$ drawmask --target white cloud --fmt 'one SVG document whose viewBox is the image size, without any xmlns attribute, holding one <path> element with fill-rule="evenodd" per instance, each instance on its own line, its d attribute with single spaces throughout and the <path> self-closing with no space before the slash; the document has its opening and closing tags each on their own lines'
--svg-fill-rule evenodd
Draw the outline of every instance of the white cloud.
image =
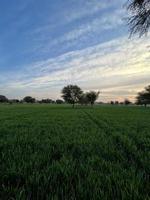
<svg viewBox="0 0 150 200">
<path fill-rule="evenodd" d="M 105 12 L 103 15 L 93 19 L 92 21 L 88 21 L 88 23 L 82 24 L 69 32 L 66 33 L 62 36 L 61 37 L 54 40 L 50 43 L 50 46 L 54 46 L 65 42 L 65 45 L 72 45 L 82 39 L 87 38 L 91 35 L 97 32 L 100 33 L 105 30 L 106 30 L 118 27 L 119 25 L 123 24 L 123 17 L 125 12 L 124 9 L 118 9 L 111 13 L 109 12 Z"/>
<path fill-rule="evenodd" d="M 3 90 L 1 87 L 1 92 L 4 92 L 12 97 L 18 91 L 22 94 L 21 96 L 28 94 L 33 95 L 41 97 L 45 96 L 50 97 L 57 97 L 60 95 L 60 91 L 63 86 L 69 84 L 77 84 L 86 90 L 91 89 L 98 90 L 102 90 L 101 100 L 119 99 L 127 97 L 133 99 L 138 91 L 148 84 L 150 84 L 150 68 L 149 64 L 150 54 L 147 48 L 147 44 L 149 40 L 149 38 L 131 40 L 124 38 L 120 38 L 115 40 L 84 49 L 83 50 L 73 51 L 57 57 L 55 58 L 46 60 L 27 66 L 25 70 L 18 72 L 18 74 L 8 74 L 5 77 L 5 87 L 3 84 Z"/>
<path fill-rule="evenodd" d="M 124 22 L 124 18 L 126 15 L 126 10 L 123 6 L 123 2 L 121 1 L 116 2 L 111 0 L 108 0 L 104 2 L 97 0 L 92 1 L 80 1 L 80 5 L 74 2 L 72 6 L 69 10 L 65 9 L 65 11 L 59 14 L 60 19 L 55 18 L 56 22 L 48 22 L 43 28 L 43 26 L 33 31 L 33 35 L 33 39 L 36 43 L 34 47 L 31 51 L 36 52 L 44 53 L 50 52 L 51 49 L 56 48 L 56 49 L 60 47 L 65 49 L 70 47 L 84 45 L 89 43 L 91 39 L 97 41 L 96 35 L 99 35 L 105 31 L 110 31 L 108 30 L 119 28 Z M 50 32 L 59 26 L 63 27 L 58 31 L 57 37 L 51 36 Z M 61 30 L 65 30 L 63 26 L 67 27 L 68 26 L 67 30 L 63 32 Z M 78 19 L 81 23 L 75 23 Z M 78 9 L 75 5 L 81 6 Z M 71 26 L 68 24 L 72 24 Z M 34 35 L 36 33 L 38 35 Z"/>
</svg>

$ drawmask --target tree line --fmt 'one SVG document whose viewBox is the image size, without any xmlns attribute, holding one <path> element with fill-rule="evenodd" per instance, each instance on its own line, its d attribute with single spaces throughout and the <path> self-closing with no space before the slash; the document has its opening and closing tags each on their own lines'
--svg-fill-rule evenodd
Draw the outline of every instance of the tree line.
<svg viewBox="0 0 150 200">
<path fill-rule="evenodd" d="M 22 99 L 23 100 L 13 99 L 9 99 L 3 95 L 0 95 L 0 103 L 10 103 L 8 104 L 17 103 L 38 103 L 43 104 L 41 103 L 57 104 L 61 104 L 65 103 L 72 104 L 72 108 L 73 106 L 74 108 L 75 104 L 85 105 L 89 105 L 93 106 L 98 98 L 100 94 L 100 92 L 93 91 L 85 92 L 78 86 L 76 85 L 67 85 L 62 89 L 61 94 L 62 99 L 53 100 L 48 98 L 47 99 L 37 100 L 34 98 L 30 96 L 27 96 Z M 143 105 L 146 107 L 149 103 L 150 105 L 150 85 L 146 87 L 145 88 L 145 89 L 137 94 L 136 100 L 135 104 L 139 105 Z M 109 102 L 110 104 L 115 105 L 121 104 L 128 105 L 132 103 L 127 99 L 125 99 L 124 102 L 114 101 Z M 104 102 L 100 102 L 98 103 L 102 103 Z"/>
<path fill-rule="evenodd" d="M 37 100 L 34 98 L 30 96 L 27 96 L 20 100 L 18 99 L 9 99 L 3 95 L 0 95 L 0 103 L 11 103 L 9 104 L 16 103 L 44 103 L 57 104 L 61 104 L 65 102 L 61 99 L 54 100 L 47 98 L 48 99 Z"/>
</svg>

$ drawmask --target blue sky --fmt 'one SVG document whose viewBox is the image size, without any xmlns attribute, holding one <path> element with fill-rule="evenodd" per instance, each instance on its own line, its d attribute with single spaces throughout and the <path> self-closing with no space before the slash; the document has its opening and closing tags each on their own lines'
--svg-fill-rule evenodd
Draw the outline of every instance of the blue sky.
<svg viewBox="0 0 150 200">
<path fill-rule="evenodd" d="M 101 1 L 103 0 L 40 0 L 0 0 L 0 93 L 12 98 L 21 98 L 27 95 L 31 95 L 37 98 L 59 98 L 62 87 L 68 84 L 77 84 L 85 90 L 101 90 L 100 100 L 107 101 L 116 99 L 121 100 L 125 98 L 129 98 L 133 100 L 137 92 L 150 83 L 150 68 L 149 64 L 150 59 L 149 50 L 149 36 L 141 38 L 136 37 L 129 39 L 128 28 L 125 23 L 124 18 L 128 16 L 123 6 L 126 1 L 122 0 L 115 1 L 111 0 Z"/>
</svg>

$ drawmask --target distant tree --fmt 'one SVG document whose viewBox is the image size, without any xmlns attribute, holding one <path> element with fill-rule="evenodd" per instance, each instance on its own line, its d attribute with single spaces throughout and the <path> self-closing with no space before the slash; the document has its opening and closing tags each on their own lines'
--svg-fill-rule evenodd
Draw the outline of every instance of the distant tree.
<svg viewBox="0 0 150 200">
<path fill-rule="evenodd" d="M 39 102 L 42 103 L 52 103 L 52 99 L 43 99 Z"/>
<path fill-rule="evenodd" d="M 7 97 L 6 97 L 2 95 L 0 95 L 0 103 L 4 103 L 9 101 L 8 100 Z"/>
<path fill-rule="evenodd" d="M 79 99 L 79 103 L 82 105 L 87 105 L 89 102 L 89 100 L 87 96 L 87 93 L 84 93 L 80 95 Z"/>
<path fill-rule="evenodd" d="M 17 103 L 21 102 L 17 99 L 12 99 L 8 101 L 11 103 Z"/>
<path fill-rule="evenodd" d="M 90 91 L 91 92 L 87 92 L 86 95 L 87 98 L 89 103 L 92 105 L 90 106 L 94 105 L 95 101 L 98 99 L 100 92 Z"/>
<path fill-rule="evenodd" d="M 110 101 L 110 104 L 113 105 L 114 105 L 114 101 Z"/>
<path fill-rule="evenodd" d="M 117 105 L 120 103 L 117 101 L 113 102 Z"/>
<path fill-rule="evenodd" d="M 150 105 L 150 85 L 146 87 L 145 86 L 145 90 L 141 92 L 139 92 L 137 97 L 136 98 L 136 104 L 141 105 L 145 105 L 145 108 L 149 103 Z"/>
<path fill-rule="evenodd" d="M 23 101 L 27 103 L 35 103 L 35 98 L 34 98 L 30 96 L 25 96 L 27 97 L 24 97 Z"/>
<path fill-rule="evenodd" d="M 125 106 L 126 105 L 132 104 L 130 103 L 132 102 L 127 99 L 125 99 L 124 102 Z"/>
<path fill-rule="evenodd" d="M 63 104 L 64 103 L 63 100 L 59 99 L 57 99 L 56 102 L 56 104 Z"/>
<path fill-rule="evenodd" d="M 82 92 L 81 88 L 76 85 L 69 85 L 65 87 L 62 89 L 62 98 L 63 98 L 65 102 L 72 104 L 74 108 L 75 103 L 78 103 L 81 95 L 82 95 L 83 92 Z"/>
<path fill-rule="evenodd" d="M 14 102 L 19 103 L 20 102 L 19 99 L 15 99 Z"/>
<path fill-rule="evenodd" d="M 137 33 L 141 36 L 146 33 L 147 33 L 150 27 L 150 0 L 131 0 L 127 5 L 127 9 L 128 9 L 131 15 L 128 19 L 128 24 L 130 28 L 130 31 L 131 35 Z"/>
</svg>

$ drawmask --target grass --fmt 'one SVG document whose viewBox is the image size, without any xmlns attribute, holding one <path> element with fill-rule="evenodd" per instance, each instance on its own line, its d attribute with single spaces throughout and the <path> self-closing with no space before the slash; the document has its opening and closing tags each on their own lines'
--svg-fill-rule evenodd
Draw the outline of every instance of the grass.
<svg viewBox="0 0 150 200">
<path fill-rule="evenodd" d="M 76 200 L 96 200 L 105 200 L 109 199 L 120 200 L 148 200 L 150 196 L 150 108 L 137 107 L 105 106 L 97 106 L 93 108 L 83 108 L 79 107 L 73 110 L 70 106 L 42 105 L 0 105 L 0 199 L 4 200 L 6 199 L 25 200 L 29 199 L 50 200 Z"/>
</svg>

